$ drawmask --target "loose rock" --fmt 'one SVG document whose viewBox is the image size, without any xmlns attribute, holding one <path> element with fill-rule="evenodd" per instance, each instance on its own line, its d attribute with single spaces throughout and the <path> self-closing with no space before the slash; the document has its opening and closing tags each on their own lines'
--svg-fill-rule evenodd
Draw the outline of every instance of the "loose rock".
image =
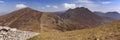
<svg viewBox="0 0 120 40">
<path fill-rule="evenodd" d="M 3 29 L 2 31 L 3 27 L 0 26 L 0 31 L 1 29 L 0 34 L 0 40 L 26 40 L 30 38 L 39 34 L 39 33 L 34 32 L 24 31 L 18 30 L 14 28 L 4 27 L 4 31 Z M 7 30 L 7 31 L 6 32 L 6 30 Z"/>
</svg>

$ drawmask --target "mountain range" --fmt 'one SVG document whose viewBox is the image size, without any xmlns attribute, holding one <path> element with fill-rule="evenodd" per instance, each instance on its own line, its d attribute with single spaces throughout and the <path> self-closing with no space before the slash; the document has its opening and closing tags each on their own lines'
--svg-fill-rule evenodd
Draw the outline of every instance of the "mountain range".
<svg viewBox="0 0 120 40">
<path fill-rule="evenodd" d="M 29 7 L 25 8 L 22 9 L 18 10 L 17 10 L 5 15 L 0 16 L 0 26 L 8 26 L 14 28 L 21 29 L 19 30 L 31 31 L 38 32 L 45 31 L 56 30 L 63 31 L 78 30 L 87 28 L 91 28 L 99 26 L 105 24 L 105 18 L 101 17 L 101 15 L 99 15 L 96 13 L 92 12 L 88 9 L 84 7 L 78 7 L 74 9 L 68 9 L 67 11 L 63 12 L 58 12 L 60 13 L 56 12 L 53 13 L 49 12 L 43 12 L 35 10 L 31 8 L 27 8 Z"/>
<path fill-rule="evenodd" d="M 107 17 L 112 19 L 115 20 L 120 20 L 120 13 L 116 12 L 112 11 L 114 12 L 105 12 L 107 13 L 99 12 L 93 12 L 96 14 L 103 17 Z"/>
</svg>

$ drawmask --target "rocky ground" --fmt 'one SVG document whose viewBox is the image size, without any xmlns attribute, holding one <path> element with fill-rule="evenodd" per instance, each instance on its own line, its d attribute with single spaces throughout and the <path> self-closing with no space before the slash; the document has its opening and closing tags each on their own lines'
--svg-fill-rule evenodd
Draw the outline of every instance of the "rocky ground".
<svg viewBox="0 0 120 40">
<path fill-rule="evenodd" d="M 14 29 L 7 27 L 6 28 L 0 27 L 0 40 L 26 40 L 30 38 L 39 34 L 40 33 L 26 31 L 22 31 L 20 30 Z"/>
</svg>

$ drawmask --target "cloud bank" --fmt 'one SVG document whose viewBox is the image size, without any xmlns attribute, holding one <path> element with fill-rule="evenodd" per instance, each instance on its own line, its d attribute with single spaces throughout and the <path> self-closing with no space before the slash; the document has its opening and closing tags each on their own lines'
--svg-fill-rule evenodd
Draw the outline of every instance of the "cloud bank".
<svg viewBox="0 0 120 40">
<path fill-rule="evenodd" d="M 18 8 L 19 9 L 29 7 L 27 5 L 23 4 L 16 4 L 16 8 Z"/>
<path fill-rule="evenodd" d="M 72 8 L 70 9 L 76 8 L 76 4 L 65 3 L 63 4 L 64 8 L 68 8 L 66 9 Z"/>
</svg>

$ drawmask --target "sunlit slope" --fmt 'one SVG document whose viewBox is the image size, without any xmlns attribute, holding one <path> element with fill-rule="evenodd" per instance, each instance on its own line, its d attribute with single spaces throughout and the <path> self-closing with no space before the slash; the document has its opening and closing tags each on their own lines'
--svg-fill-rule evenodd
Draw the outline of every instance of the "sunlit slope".
<svg viewBox="0 0 120 40">
<path fill-rule="evenodd" d="M 43 32 L 39 35 L 28 40 L 120 40 L 120 21 L 117 21 L 111 24 L 106 25 L 99 27 L 88 29 L 78 30 L 74 31 L 60 32 L 56 31 L 48 32 Z"/>
</svg>

